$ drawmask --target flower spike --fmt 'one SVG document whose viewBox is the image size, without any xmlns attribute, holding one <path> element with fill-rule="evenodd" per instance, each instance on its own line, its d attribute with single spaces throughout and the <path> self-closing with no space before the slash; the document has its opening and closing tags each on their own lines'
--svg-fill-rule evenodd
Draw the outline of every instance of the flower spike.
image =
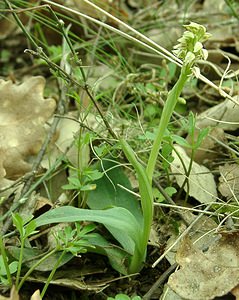
<svg viewBox="0 0 239 300">
<path fill-rule="evenodd" d="M 206 32 L 206 28 L 202 25 L 198 24 L 194 22 L 192 22 L 188 25 L 183 25 L 186 29 L 186 31 L 184 32 L 182 37 L 178 39 L 178 44 L 174 46 L 174 48 L 173 53 L 178 57 L 183 60 L 183 65 L 192 68 L 196 61 L 201 59 L 206 60 L 208 56 L 208 51 L 204 48 L 202 43 L 209 39 L 212 35 Z"/>
</svg>

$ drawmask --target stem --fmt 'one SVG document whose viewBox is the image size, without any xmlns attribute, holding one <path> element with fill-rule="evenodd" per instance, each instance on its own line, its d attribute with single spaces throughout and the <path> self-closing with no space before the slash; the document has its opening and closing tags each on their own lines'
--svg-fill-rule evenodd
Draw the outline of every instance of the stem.
<svg viewBox="0 0 239 300">
<path fill-rule="evenodd" d="M 14 18 L 17 24 L 21 29 L 24 33 L 33 46 L 38 47 L 38 46 L 32 37 L 25 28 L 23 24 L 17 14 L 15 10 L 12 8 L 11 3 L 10 1 L 6 0 L 4 0 L 5 3 L 8 8 L 9 6 L 10 11 L 11 11 Z"/>
<path fill-rule="evenodd" d="M 16 279 L 16 284 L 15 282 L 16 288 L 18 291 L 18 285 L 20 277 L 21 270 L 23 258 L 23 254 L 25 241 L 24 237 L 21 237 L 21 243 L 20 252 L 18 264 Z"/>
<path fill-rule="evenodd" d="M 135 250 L 132 256 L 131 257 L 128 269 L 128 274 L 134 274 L 140 272 L 142 268 L 144 261 L 145 261 L 146 253 L 147 248 L 143 249 L 144 251 L 143 253 L 141 248 L 140 250 L 139 247 L 140 246 L 142 245 L 135 245 Z"/>
<path fill-rule="evenodd" d="M 139 234 L 138 241 L 135 246 L 135 252 L 130 263 L 129 270 L 130 273 L 134 273 L 139 271 L 145 258 L 150 231 L 153 219 L 153 196 L 151 184 L 149 182 L 148 177 L 144 168 L 139 162 L 136 157 L 134 152 L 130 146 L 125 140 L 121 139 L 120 141 L 122 149 L 128 160 L 134 168 L 137 174 L 139 185 L 139 191 L 140 197 L 144 223 L 143 222 L 142 234 L 140 231 Z"/>
<path fill-rule="evenodd" d="M 160 148 L 162 140 L 171 117 L 176 104 L 179 97 L 186 82 L 188 78 L 188 72 L 186 72 L 184 68 L 182 68 L 180 76 L 178 80 L 170 92 L 169 91 L 168 97 L 165 103 L 160 121 L 159 126 L 157 129 L 156 133 L 156 137 L 153 144 L 148 162 L 146 170 L 149 180 L 150 184 L 152 184 L 153 173 L 155 168 L 156 162 Z"/>
<path fill-rule="evenodd" d="M 28 271 L 21 280 L 18 286 L 18 292 L 22 286 L 23 285 L 25 281 L 35 269 L 38 265 L 39 265 L 45 260 L 55 253 L 56 251 L 57 253 L 57 249 L 54 249 L 51 251 L 35 263 Z"/>
<path fill-rule="evenodd" d="M 56 271 L 56 270 L 60 264 L 62 260 L 64 255 L 65 255 L 66 251 L 64 250 L 58 259 L 53 268 L 48 278 L 47 279 L 47 280 L 41 293 L 41 299 L 43 298 L 50 283 Z"/>
<path fill-rule="evenodd" d="M 0 250 L 3 260 L 4 265 L 6 272 L 7 277 L 9 285 L 12 286 L 12 280 L 10 271 L 7 259 L 7 257 L 4 244 L 2 236 L 2 234 L 0 234 Z"/>
</svg>

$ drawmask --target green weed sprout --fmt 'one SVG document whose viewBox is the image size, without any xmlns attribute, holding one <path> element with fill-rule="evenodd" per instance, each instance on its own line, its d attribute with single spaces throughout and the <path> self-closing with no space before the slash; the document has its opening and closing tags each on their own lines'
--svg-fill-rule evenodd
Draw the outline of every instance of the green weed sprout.
<svg viewBox="0 0 239 300">
<path fill-rule="evenodd" d="M 112 297 L 107 297 L 107 300 L 140 300 L 143 299 L 139 296 L 133 296 L 132 298 L 125 294 L 117 294 L 114 298 Z"/>
<path fill-rule="evenodd" d="M 58 252 L 59 256 L 48 277 L 41 293 L 41 297 L 42 299 L 57 269 L 60 265 L 66 253 L 70 253 L 74 256 L 78 255 L 81 253 L 86 253 L 88 249 L 93 247 L 88 241 L 89 237 L 94 237 L 94 233 L 91 232 L 95 229 L 95 225 L 91 224 L 87 225 L 83 227 L 79 223 L 75 223 L 75 230 L 70 226 L 65 227 L 64 230 L 60 231 L 54 235 L 57 243 L 55 248 L 48 252 L 46 254 L 36 261 L 20 280 L 21 270 L 23 262 L 24 247 L 26 242 L 27 238 L 36 233 L 35 229 L 37 225 L 34 220 L 31 220 L 31 217 L 24 220 L 18 213 L 12 215 L 13 219 L 13 222 L 17 229 L 20 235 L 20 243 L 21 241 L 20 253 L 18 262 L 14 262 L 9 265 L 9 273 L 17 271 L 15 284 L 18 291 L 19 291 L 27 279 L 36 268 L 51 256 Z M 12 286 L 12 282 L 10 282 L 8 277 L 8 284 Z M 1 258 L 0 263 L 1 265 Z"/>
<path fill-rule="evenodd" d="M 2 284 L 8 286 L 12 286 L 12 281 L 11 274 L 14 274 L 17 270 L 18 262 L 16 261 L 14 261 L 10 263 L 9 264 L 7 254 L 6 252 L 4 243 L 2 235 L 0 233 L 0 254 L 1 252 L 0 259 L 0 284 Z"/>
<path fill-rule="evenodd" d="M 195 67 L 197 60 L 207 59 L 207 52 L 203 47 L 202 43 L 210 37 L 204 26 L 191 22 L 189 25 L 185 25 L 186 30 L 182 37 L 178 40 L 179 44 L 174 47 L 174 54 L 183 60 L 183 63 L 180 75 L 176 83 L 168 95 L 156 133 L 156 137 L 148 160 L 147 166 L 145 169 L 138 160 L 133 150 L 124 138 L 118 140 L 127 159 L 131 163 L 137 174 L 139 185 L 139 190 L 143 217 L 141 224 L 132 212 L 125 208 L 117 206 L 102 210 L 98 210 L 84 209 L 67 206 L 57 208 L 47 212 L 36 219 L 35 221 L 38 226 L 54 223 L 63 222 L 89 221 L 101 223 L 107 228 L 122 247 L 126 255 L 118 263 L 114 262 L 114 268 L 121 272 L 122 268 L 122 264 L 125 264 L 128 274 L 136 273 L 140 271 L 146 258 L 148 241 L 153 217 L 153 197 L 152 180 L 159 151 L 161 146 L 162 140 L 176 104 L 179 99 L 184 86 L 187 81 L 194 73 L 199 74 L 199 69 Z M 103 243 L 98 240 L 98 244 L 100 247 Z"/>
<path fill-rule="evenodd" d="M 18 288 L 23 260 L 23 255 L 25 243 L 28 238 L 32 235 L 38 232 L 34 229 L 36 229 L 36 225 L 34 220 L 30 220 L 34 217 L 32 216 L 28 217 L 25 219 L 24 219 L 17 213 L 13 214 L 12 215 L 13 223 L 18 231 L 20 236 L 20 241 L 21 245 L 20 248 L 20 252 L 16 277 L 16 283 L 15 281 L 16 288 Z"/>
<path fill-rule="evenodd" d="M 75 256 L 79 255 L 81 253 L 86 253 L 88 248 L 94 247 L 89 243 L 87 237 L 95 235 L 91 232 L 95 229 L 95 225 L 91 224 L 87 225 L 83 227 L 79 223 L 75 223 L 75 230 L 71 226 L 67 226 L 63 231 L 59 231 L 55 236 L 57 243 L 57 248 L 56 246 L 57 251 L 61 251 L 61 254 L 53 267 L 52 271 L 48 277 L 46 282 L 41 293 L 41 298 L 43 298 L 52 279 L 57 269 L 60 265 L 63 259 L 67 252 Z"/>
</svg>

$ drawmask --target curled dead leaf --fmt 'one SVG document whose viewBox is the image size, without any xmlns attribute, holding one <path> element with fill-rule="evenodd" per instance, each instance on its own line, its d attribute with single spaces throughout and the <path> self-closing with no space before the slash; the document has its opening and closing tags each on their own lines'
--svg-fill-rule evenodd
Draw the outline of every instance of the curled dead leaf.
<svg viewBox="0 0 239 300">
<path fill-rule="evenodd" d="M 235 103 L 228 99 L 226 99 L 226 100 L 217 105 L 214 106 L 208 109 L 199 115 L 197 119 L 196 125 L 201 128 L 210 127 L 217 127 L 215 126 L 225 129 L 223 130 L 233 131 L 238 129 L 239 127 L 239 105 L 235 104 Z M 232 97 L 237 101 L 238 96 Z"/>
<path fill-rule="evenodd" d="M 219 150 L 219 145 L 217 141 L 224 143 L 225 143 L 226 139 L 225 137 L 225 133 L 223 129 L 219 127 L 214 127 L 210 129 L 209 133 L 203 140 L 201 144 L 199 149 L 196 150 L 194 156 L 194 160 L 198 163 L 203 163 L 205 160 L 210 161 L 208 160 L 213 160 L 218 157 L 220 151 Z M 195 134 L 194 138 L 196 141 L 199 134 L 199 130 L 195 130 Z M 190 156 L 192 152 L 190 148 L 186 148 L 186 153 Z M 188 136 L 187 139 L 191 144 L 191 140 L 192 140 L 190 136 Z"/>
<path fill-rule="evenodd" d="M 196 247 L 188 237 L 183 240 L 176 255 L 176 260 L 181 267 L 181 269 L 170 276 L 168 283 L 173 290 L 184 299 L 193 300 L 208 300 L 225 295 L 238 285 L 239 281 L 239 231 L 233 232 L 221 232 L 208 248 L 208 250 L 204 252 Z"/>
<path fill-rule="evenodd" d="M 11 289 L 10 296 L 11 297 L 5 297 L 0 295 L 0 300 L 19 300 L 19 296 L 18 292 L 15 287 L 14 285 Z"/>
<path fill-rule="evenodd" d="M 201 203 L 209 203 L 215 200 L 217 196 L 216 184 L 213 175 L 208 168 L 195 162 L 193 162 L 192 166 L 191 171 L 188 177 L 189 183 L 189 195 L 195 198 Z M 171 152 L 174 159 L 170 166 L 172 171 L 176 175 L 174 175 L 179 186 L 183 185 L 185 178 L 185 169 L 188 170 L 190 163 L 190 158 L 182 147 L 175 145 L 175 151 Z M 187 191 L 187 185 L 183 188 Z"/>
<path fill-rule="evenodd" d="M 239 284 L 230 292 L 237 298 L 234 300 L 239 300 Z"/>
<path fill-rule="evenodd" d="M 44 124 L 50 117 L 54 111 L 55 107 L 55 102 L 52 98 L 44 99 L 43 93 L 45 85 L 45 79 L 39 76 L 37 77 L 31 77 L 25 80 L 22 84 L 18 85 L 8 81 L 0 80 L 0 151 L 1 155 L 0 168 L 0 175 L 9 178 L 16 178 L 24 174 L 31 169 L 31 165 L 30 160 L 31 156 L 36 155 L 40 149 L 45 136 Z"/>
<path fill-rule="evenodd" d="M 31 297 L 30 300 L 41 300 L 42 299 L 40 295 L 40 291 L 38 290 L 37 289 Z"/>
<path fill-rule="evenodd" d="M 230 164 L 226 163 L 225 165 L 221 166 L 219 166 L 219 170 L 221 175 L 219 178 L 219 188 L 218 188 L 221 194 L 226 197 L 230 200 L 232 198 L 238 198 L 239 196 L 239 165 L 237 164 Z"/>
<path fill-rule="evenodd" d="M 8 14 L 8 18 L 4 18 L 0 20 L 0 40 L 2 40 L 9 36 L 9 35 L 15 31 L 17 26 L 15 22 L 12 21 L 14 20 L 13 16 L 9 15 Z"/>
</svg>

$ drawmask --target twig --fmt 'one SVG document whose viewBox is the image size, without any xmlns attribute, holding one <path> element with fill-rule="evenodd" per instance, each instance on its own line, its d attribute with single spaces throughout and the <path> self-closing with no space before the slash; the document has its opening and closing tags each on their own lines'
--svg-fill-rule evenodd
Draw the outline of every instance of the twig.
<svg viewBox="0 0 239 300">
<path fill-rule="evenodd" d="M 178 265 L 179 264 L 175 263 L 169 267 L 157 280 L 152 286 L 147 293 L 143 296 L 143 300 L 150 300 L 152 296 L 156 291 L 160 285 L 162 285 L 166 280 L 174 271 L 177 267 Z"/>
<path fill-rule="evenodd" d="M 162 255 L 154 262 L 152 266 L 153 268 L 156 267 L 156 266 L 175 246 L 176 245 L 187 235 L 195 224 L 203 217 L 204 213 L 204 212 L 200 214 L 194 219 L 194 220 L 181 234 L 177 239 Z M 205 209 L 204 211 L 208 211 L 211 207 L 212 204 L 209 204 Z"/>
</svg>

